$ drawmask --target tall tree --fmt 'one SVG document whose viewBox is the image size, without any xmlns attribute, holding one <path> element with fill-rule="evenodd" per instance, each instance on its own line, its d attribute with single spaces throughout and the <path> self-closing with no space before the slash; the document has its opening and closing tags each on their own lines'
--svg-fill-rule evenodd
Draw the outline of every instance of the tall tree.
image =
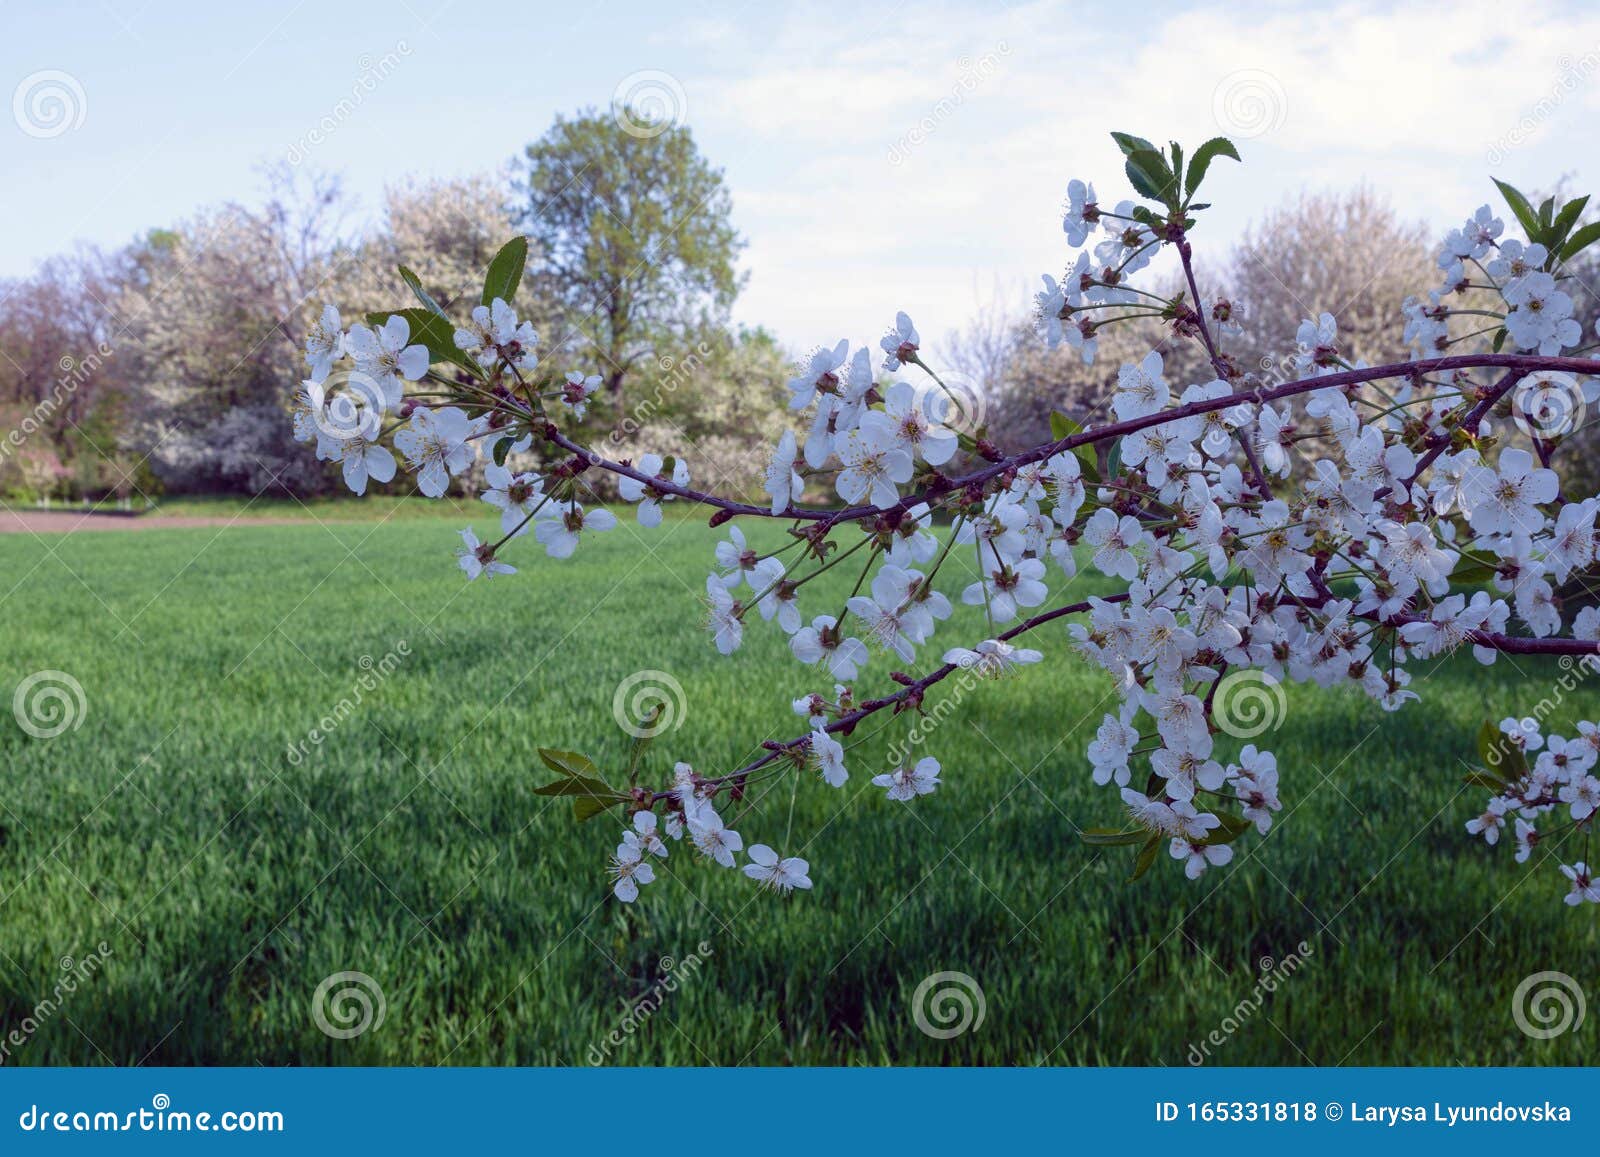
<svg viewBox="0 0 1600 1157">
<path fill-rule="evenodd" d="M 707 325 L 723 323 L 742 282 L 734 263 L 743 244 L 730 222 L 731 200 L 721 172 L 701 157 L 689 129 L 675 124 L 642 122 L 631 111 L 619 108 L 558 118 L 542 138 L 527 147 L 518 175 L 526 199 L 518 221 L 535 244 L 537 289 L 559 307 L 561 332 L 552 336 L 554 348 L 593 347 L 618 419 L 623 412 L 622 387 L 627 376 L 641 360 L 679 347 L 687 336 Z"/>
</svg>

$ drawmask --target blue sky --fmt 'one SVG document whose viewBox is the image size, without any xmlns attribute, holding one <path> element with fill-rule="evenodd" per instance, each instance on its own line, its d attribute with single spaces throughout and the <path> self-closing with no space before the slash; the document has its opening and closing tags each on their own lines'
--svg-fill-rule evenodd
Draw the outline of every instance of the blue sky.
<svg viewBox="0 0 1600 1157">
<path fill-rule="evenodd" d="M 370 212 L 387 184 L 410 174 L 456 175 L 499 168 L 559 112 L 607 102 L 627 77 L 665 95 L 727 175 L 752 277 L 735 313 L 795 345 L 873 338 L 902 307 L 932 336 L 963 324 L 976 301 L 998 295 L 1021 310 L 1039 272 L 1059 272 L 1066 254 L 1058 212 L 1069 177 L 1093 178 L 1108 202 L 1127 192 L 1107 129 L 1196 143 L 1221 131 L 1236 137 L 1247 165 L 1214 167 L 1210 191 L 1218 205 L 1196 247 L 1220 249 L 1252 217 L 1300 189 L 1340 188 L 1366 180 L 1442 230 L 1492 195 L 1489 173 L 1535 188 L 1567 175 L 1578 189 L 1596 177 L 1592 128 L 1600 97 L 1600 13 L 1566 5 L 1524 5 L 1501 33 L 1503 4 L 1142 4 L 1140 23 L 1073 2 L 660 5 L 602 0 L 572 5 L 502 5 L 433 0 L 387 3 L 25 3 L 3 0 L 0 93 L 13 95 L 13 117 L 0 120 L 0 277 L 27 274 L 39 259 L 83 241 L 112 246 L 212 201 L 259 198 L 260 166 L 299 151 L 312 166 L 340 173 Z M 73 126 L 51 136 L 24 131 L 28 83 L 65 85 Z M 359 88 L 361 97 L 318 144 L 309 135 Z"/>
</svg>

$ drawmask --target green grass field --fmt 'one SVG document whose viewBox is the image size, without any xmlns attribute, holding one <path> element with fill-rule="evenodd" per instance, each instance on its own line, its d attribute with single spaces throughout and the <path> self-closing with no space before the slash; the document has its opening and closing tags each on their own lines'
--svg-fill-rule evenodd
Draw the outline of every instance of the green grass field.
<svg viewBox="0 0 1600 1157">
<path fill-rule="evenodd" d="M 1571 1064 L 1593 1062 L 1593 1025 L 1544 1042 L 1528 1039 L 1511 1019 L 1512 990 L 1530 972 L 1564 971 L 1597 993 L 1600 936 L 1592 912 L 1566 909 L 1558 873 L 1468 841 L 1460 829 L 1481 801 L 1461 780 L 1479 721 L 1525 708 L 1548 691 L 1551 667 L 1454 661 L 1417 681 L 1425 702 L 1389 717 L 1355 695 L 1293 688 L 1283 728 L 1260 740 L 1280 752 L 1286 812 L 1268 840 L 1246 839 L 1234 864 L 1190 884 L 1170 860 L 1128 885 L 1129 850 L 1082 847 L 1076 827 L 1119 823 L 1115 794 L 1092 785 L 1082 751 L 1110 691 L 1105 679 L 1068 655 L 1059 623 L 1034 642 L 1056 660 L 969 695 L 926 745 L 945 765 L 945 787 L 913 805 L 889 804 L 867 781 L 907 720 L 868 723 L 845 790 L 784 782 L 738 825 L 746 837 L 809 857 L 816 890 L 780 901 L 679 847 L 632 909 L 610 900 L 603 866 L 619 829 L 611 817 L 576 826 L 565 803 L 536 796 L 539 745 L 577 749 L 614 768 L 628 748 L 610 707 L 619 680 L 646 667 L 671 673 L 685 689 L 684 723 L 649 753 L 663 780 L 674 758 L 725 771 L 798 728 L 788 699 L 814 682 L 784 652 L 776 630 L 755 629 L 736 658 L 719 658 L 699 628 L 697 602 L 716 532 L 678 520 L 640 542 L 620 528 L 561 565 L 519 548 L 520 576 L 467 586 L 453 565 L 455 521 L 413 519 L 0 539 L 0 588 L 6 620 L 0 691 L 41 669 L 65 670 L 82 684 L 87 706 L 78 729 L 41 740 L 0 719 L 0 1032 L 37 1020 L 6 1063 L 440 1064 L 707 1064 L 1186 1064 L 1192 1046 L 1236 1016 L 1210 1064 Z M 982 1026 L 948 1041 L 919 1032 L 910 1005 L 919 981 L 943 969 L 970 974 L 985 994 Z M 340 970 L 368 973 L 384 992 L 385 1020 L 352 1040 L 327 1036 L 311 1016 L 318 982 Z M 287 755 L 380 658 L 404 643 L 410 655 L 297 763 Z M 620 1028 L 627 1006 L 704 943 L 702 958 L 630 1032 Z M 39 1017 L 68 957 L 80 962 L 103 941 L 110 951 L 100 972 Z M 1255 1011 L 1245 1012 L 1267 958 L 1282 962 L 1304 940 L 1312 953 Z M 945 646 L 982 638 L 979 612 L 963 609 L 940 633 Z M 1594 714 L 1597 695 L 1564 706 L 1559 721 Z"/>
</svg>

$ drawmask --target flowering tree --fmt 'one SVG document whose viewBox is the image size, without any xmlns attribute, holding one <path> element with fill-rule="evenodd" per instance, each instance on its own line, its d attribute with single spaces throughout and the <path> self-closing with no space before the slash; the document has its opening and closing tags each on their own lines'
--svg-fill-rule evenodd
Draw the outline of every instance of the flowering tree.
<svg viewBox="0 0 1600 1157">
<path fill-rule="evenodd" d="M 1009 456 L 966 429 L 904 312 L 874 351 L 845 343 L 815 352 L 790 383 L 793 412 L 810 414 L 804 432 L 785 431 L 772 451 L 762 504 L 695 490 L 682 459 L 609 460 L 562 432 L 563 419 L 581 417 L 602 376 L 541 367 L 535 332 L 512 308 L 527 252 L 518 238 L 496 255 L 471 317 L 455 318 L 401 267 L 420 304 L 345 329 L 331 306 L 306 343 L 310 374 L 295 402 L 295 433 L 341 467 L 353 491 L 395 475 L 397 450 L 424 494 L 437 496 L 481 455 L 502 534 L 485 542 L 466 529 L 459 563 L 470 579 L 506 574 L 525 534 L 559 560 L 618 520 L 578 501 L 586 472 L 610 472 L 643 527 L 658 526 L 669 499 L 709 507 L 711 526 L 729 525 L 705 584 L 712 644 L 727 656 L 760 621 L 773 622 L 819 689 L 794 700 L 809 729 L 737 769 L 677 765 L 672 783 L 639 783 L 640 763 L 604 771 L 580 753 L 540 750 L 557 779 L 539 791 L 572 799 L 579 820 L 621 810 L 625 827 L 610 866 L 615 896 L 632 902 L 674 839 L 778 892 L 811 887 L 807 862 L 730 831 L 718 813 L 759 780 L 810 775 L 837 789 L 849 776 L 844 742 L 867 716 L 918 711 L 955 672 L 998 678 L 1044 657 L 1020 642 L 1043 625 L 1065 619 L 1076 651 L 1105 670 L 1121 697 L 1086 750 L 1094 781 L 1119 791 L 1127 822 L 1083 833 L 1088 843 L 1134 847 L 1135 877 L 1167 851 L 1191 878 L 1231 860 L 1233 844 L 1252 828 L 1266 833 L 1280 807 L 1277 756 L 1250 743 L 1225 763 L 1213 741 L 1230 726 L 1229 684 L 1275 693 L 1280 680 L 1356 686 L 1389 712 L 1416 698 L 1407 665 L 1466 647 L 1485 665 L 1502 653 L 1564 657 L 1565 670 L 1600 668 L 1600 611 L 1588 606 L 1566 620 L 1556 588 L 1595 566 L 1598 498 L 1568 496 L 1548 464 L 1553 444 L 1581 421 L 1597 366 L 1561 286 L 1564 266 L 1600 236 L 1600 225 L 1577 226 L 1587 198 L 1535 208 L 1511 186 L 1499 186 L 1524 237 L 1513 239 L 1486 205 L 1447 237 L 1437 257 L 1443 284 L 1403 306 L 1411 360 L 1374 366 L 1345 358 L 1333 316 L 1303 321 L 1279 382 L 1243 371 L 1228 351 L 1242 331 L 1228 300 L 1201 298 L 1189 238 L 1206 206 L 1195 198 L 1212 162 L 1239 155 L 1223 137 L 1185 153 L 1115 133 L 1137 199 L 1103 207 L 1090 184 L 1070 182 L 1063 230 L 1076 255 L 1060 280 L 1045 275 L 1037 301 L 1043 338 L 1092 360 L 1105 327 L 1152 317 L 1204 351 L 1209 380 L 1169 385 L 1159 353 L 1120 367 L 1111 423 L 1084 430 L 1058 414 L 1050 441 Z M 1473 779 L 1492 795 L 1467 830 L 1493 844 L 1510 821 L 1521 861 L 1541 838 L 1587 841 L 1600 798 L 1600 728 L 1586 721 L 1571 738 L 1543 734 L 1540 717 L 1485 724 Z M 946 649 L 930 671 L 905 673 L 952 612 L 952 598 L 984 610 L 990 636 Z M 944 769 L 929 756 L 875 772 L 872 782 L 908 805 L 939 787 Z M 1051 577 L 1072 577 L 1081 562 L 1125 585 L 1110 596 L 1051 606 Z M 1168 297 L 1132 284 L 1162 249 L 1171 254 L 1185 287 Z M 839 566 L 856 581 L 843 605 L 809 605 L 808 583 Z M 782 549 L 758 553 L 734 521 L 776 519 L 789 531 Z M 1600 902 L 1600 886 L 1577 856 L 1564 865 L 1569 903 Z M 974 557 L 981 581 L 941 590 L 941 571 L 957 550 Z M 559 462 L 539 475 L 506 465 L 538 440 Z M 839 502 L 806 504 L 807 488 L 826 482 Z M 1296 464 L 1302 442 L 1321 456 Z"/>
</svg>

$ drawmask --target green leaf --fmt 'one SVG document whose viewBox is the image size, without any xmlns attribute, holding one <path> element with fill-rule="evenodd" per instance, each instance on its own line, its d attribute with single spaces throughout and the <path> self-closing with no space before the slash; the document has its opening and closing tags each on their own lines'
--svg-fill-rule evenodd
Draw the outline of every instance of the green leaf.
<svg viewBox="0 0 1600 1157">
<path fill-rule="evenodd" d="M 585 776 L 569 776 L 533 789 L 535 794 L 546 796 L 588 797 L 598 800 L 606 800 L 614 803 L 631 798 L 627 794 L 618 792 L 601 780 Z"/>
<path fill-rule="evenodd" d="M 1177 176 L 1181 176 L 1184 171 L 1183 160 L 1184 154 L 1181 145 L 1175 141 L 1169 141 L 1170 171 Z"/>
<path fill-rule="evenodd" d="M 1106 469 L 1107 477 L 1114 479 L 1119 474 L 1122 458 L 1122 439 L 1117 439 L 1111 447 L 1108 453 Z"/>
<path fill-rule="evenodd" d="M 1120 846 L 1137 844 L 1147 839 L 1149 833 L 1144 829 L 1120 830 L 1101 828 L 1088 828 L 1079 832 L 1082 842 L 1091 846 Z"/>
<path fill-rule="evenodd" d="M 1461 553 L 1461 557 L 1449 577 L 1453 584 L 1470 584 L 1486 582 L 1493 578 L 1498 571 L 1501 560 L 1492 554 L 1467 550 Z"/>
<path fill-rule="evenodd" d="M 1514 187 L 1498 179 L 1493 179 L 1512 212 L 1531 240 L 1535 240 L 1540 228 L 1537 216 L 1524 195 Z"/>
<path fill-rule="evenodd" d="M 490 263 L 486 275 L 481 303 L 488 306 L 496 298 L 511 303 L 522 280 L 528 251 L 528 238 L 519 235 L 503 246 Z"/>
<path fill-rule="evenodd" d="M 628 771 L 630 785 L 636 783 L 639 770 L 643 756 L 655 737 L 657 725 L 667 706 L 663 703 L 655 703 L 635 727 L 636 736 L 631 750 Z M 664 468 L 670 473 L 670 466 Z"/>
<path fill-rule="evenodd" d="M 1241 159 L 1232 141 L 1225 137 L 1215 137 L 1200 145 L 1190 162 L 1185 182 L 1185 195 L 1192 197 L 1199 187 L 1205 176 L 1212 161 L 1219 156 L 1226 156 L 1240 163 Z"/>
<path fill-rule="evenodd" d="M 605 800 L 588 796 L 573 799 L 573 810 L 576 821 L 581 823 L 604 813 L 622 800 Z"/>
<path fill-rule="evenodd" d="M 1579 253 L 1600 238 L 1600 221 L 1596 221 L 1582 227 L 1567 240 L 1559 255 L 1561 262 L 1569 261 Z"/>
<path fill-rule="evenodd" d="M 1211 831 L 1201 843 L 1207 846 L 1229 844 L 1254 826 L 1251 821 L 1224 811 L 1214 812 L 1220 822 L 1219 826 Z"/>
<path fill-rule="evenodd" d="M 1114 131 L 1110 134 L 1125 156 L 1129 156 L 1134 152 L 1142 150 L 1155 152 L 1155 146 L 1149 141 L 1141 137 Z"/>
<path fill-rule="evenodd" d="M 1496 353 L 1500 352 L 1509 333 L 1503 326 L 1495 331 L 1492 346 L 1492 351 Z"/>
<path fill-rule="evenodd" d="M 1161 845 L 1161 838 L 1157 835 L 1151 835 L 1142 847 L 1136 859 L 1133 871 L 1129 878 L 1130 882 L 1137 880 L 1145 874 L 1154 862 Z"/>
<path fill-rule="evenodd" d="M 1526 758 L 1522 749 L 1513 745 L 1492 720 L 1485 719 L 1480 729 L 1478 740 L 1478 750 L 1484 765 L 1489 774 L 1501 776 L 1507 784 L 1517 782 L 1527 775 L 1528 769 Z"/>
<path fill-rule="evenodd" d="M 442 318 L 449 319 L 444 309 L 424 288 L 418 276 L 404 265 L 399 265 L 397 271 L 404 282 L 410 287 L 417 298 L 428 311 Z"/>
<path fill-rule="evenodd" d="M 1552 251 L 1559 250 L 1590 198 L 1586 195 L 1566 203 L 1555 217 L 1545 243 Z"/>
<path fill-rule="evenodd" d="M 495 465 L 503 467 L 514 439 L 506 437 L 496 441 L 493 452 L 493 460 Z"/>
<path fill-rule="evenodd" d="M 462 368 L 478 377 L 483 377 L 482 369 L 456 346 L 454 340 L 454 328 L 449 319 L 424 309 L 414 307 L 393 311 L 369 313 L 366 318 L 370 325 L 381 326 L 392 316 L 404 316 L 410 328 L 410 342 L 424 345 L 428 351 L 431 364 L 448 363 Z"/>
<path fill-rule="evenodd" d="M 1140 149 L 1129 155 L 1125 167 L 1131 184 L 1140 195 L 1170 205 L 1176 205 L 1177 180 L 1161 154 L 1151 149 Z"/>
<path fill-rule="evenodd" d="M 546 766 L 559 774 L 570 776 L 598 776 L 599 771 L 592 761 L 582 754 L 556 749 L 538 748 L 537 753 Z"/>
<path fill-rule="evenodd" d="M 1541 235 L 1539 239 L 1542 243 L 1545 232 L 1553 225 L 1555 201 L 1553 196 L 1549 196 L 1541 203 L 1538 213 L 1538 220 L 1541 227 Z"/>
<path fill-rule="evenodd" d="M 1073 452 L 1080 462 L 1080 471 L 1086 486 L 1092 488 L 1100 483 L 1099 465 L 1093 445 L 1086 443 L 1073 448 Z M 1053 411 L 1050 418 L 1052 438 L 1058 440 L 1081 433 L 1083 428 L 1076 422 L 1060 412 Z"/>
<path fill-rule="evenodd" d="M 1491 773 L 1484 770 L 1476 770 L 1463 777 L 1464 784 L 1479 786 L 1499 793 L 1504 791 L 1508 784 Z"/>
</svg>

